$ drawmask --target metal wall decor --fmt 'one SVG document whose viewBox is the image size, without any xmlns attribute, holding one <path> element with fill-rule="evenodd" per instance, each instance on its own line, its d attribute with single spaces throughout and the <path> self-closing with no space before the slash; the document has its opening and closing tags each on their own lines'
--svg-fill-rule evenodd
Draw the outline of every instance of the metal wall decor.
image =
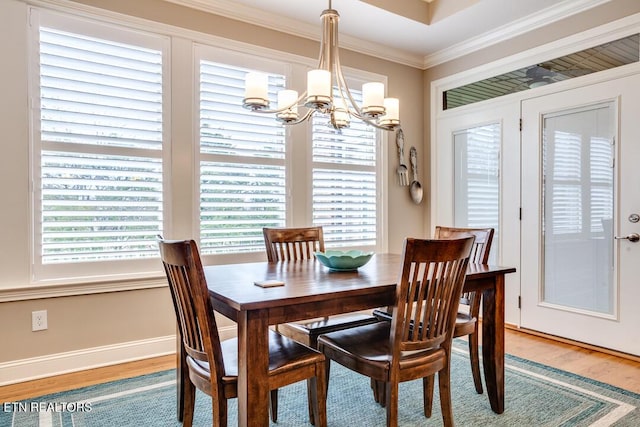
<svg viewBox="0 0 640 427">
<path fill-rule="evenodd" d="M 420 204 L 423 198 L 423 194 L 424 192 L 418 176 L 417 155 L 417 150 L 413 145 L 410 149 L 409 159 L 411 168 L 411 181 L 409 178 L 409 170 L 404 159 L 404 134 L 401 128 L 396 131 L 396 143 L 398 154 L 398 165 L 396 169 L 396 173 L 398 177 L 398 182 L 401 187 L 409 187 L 409 193 L 413 202 L 417 204 Z"/>
</svg>

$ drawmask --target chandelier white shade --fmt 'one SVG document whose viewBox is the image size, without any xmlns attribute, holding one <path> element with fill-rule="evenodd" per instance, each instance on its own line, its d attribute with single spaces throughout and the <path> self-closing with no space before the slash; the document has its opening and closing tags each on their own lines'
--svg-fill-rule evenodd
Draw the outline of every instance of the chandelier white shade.
<svg viewBox="0 0 640 427">
<path fill-rule="evenodd" d="M 289 125 L 301 123 L 307 120 L 316 112 L 329 116 L 331 125 L 338 130 L 349 126 L 351 117 L 356 117 L 377 128 L 390 131 L 400 127 L 399 112 L 399 100 L 395 98 L 385 98 L 385 88 L 383 82 L 370 82 L 362 85 L 362 107 L 358 106 L 348 87 L 340 65 L 338 38 L 338 25 L 339 15 L 337 11 L 331 8 L 331 0 L 329 0 L 329 8 L 321 12 L 322 30 L 321 49 L 318 68 L 308 72 L 306 91 L 300 96 L 296 90 L 282 90 L 278 92 L 276 109 L 270 109 L 268 93 L 268 77 L 264 74 L 252 72 L 246 74 L 243 106 L 255 112 L 275 114 L 277 120 Z"/>
</svg>

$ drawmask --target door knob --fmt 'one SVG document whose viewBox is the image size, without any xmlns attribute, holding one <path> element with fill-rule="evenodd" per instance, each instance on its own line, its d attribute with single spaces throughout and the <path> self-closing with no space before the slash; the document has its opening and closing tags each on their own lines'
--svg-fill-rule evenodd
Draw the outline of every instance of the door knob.
<svg viewBox="0 0 640 427">
<path fill-rule="evenodd" d="M 613 238 L 620 240 L 625 239 L 630 241 L 631 242 L 636 242 L 640 241 L 640 235 L 637 233 L 632 233 L 628 235 L 623 237 L 616 236 Z"/>
</svg>

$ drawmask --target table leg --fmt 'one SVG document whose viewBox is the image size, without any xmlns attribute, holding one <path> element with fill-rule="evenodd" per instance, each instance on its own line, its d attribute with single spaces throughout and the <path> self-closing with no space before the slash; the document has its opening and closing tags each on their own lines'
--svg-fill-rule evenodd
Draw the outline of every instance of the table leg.
<svg viewBox="0 0 640 427">
<path fill-rule="evenodd" d="M 269 390 L 268 379 L 269 357 L 268 330 L 267 311 L 255 310 L 257 311 L 241 312 L 238 318 L 238 427 L 250 426 L 255 427 L 265 427 L 269 425 Z"/>
<path fill-rule="evenodd" d="M 483 290 L 482 350 L 484 374 L 487 392 L 492 410 L 499 414 L 504 412 L 504 299 L 504 275 L 498 275 L 494 277 L 495 283 L 494 287 Z"/>
</svg>

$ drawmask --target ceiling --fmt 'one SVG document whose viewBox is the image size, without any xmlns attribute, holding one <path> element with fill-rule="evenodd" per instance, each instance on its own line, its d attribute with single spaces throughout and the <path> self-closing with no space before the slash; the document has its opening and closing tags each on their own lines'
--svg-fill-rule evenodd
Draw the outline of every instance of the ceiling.
<svg viewBox="0 0 640 427">
<path fill-rule="evenodd" d="M 425 68 L 444 62 L 604 3 L 611 0 L 332 0 L 330 5 L 340 13 L 340 46 L 408 65 Z M 320 16 L 323 10 L 328 8 L 330 0 L 166 0 L 176 3 L 208 11 L 235 19 L 316 40 L 320 39 Z"/>
</svg>

